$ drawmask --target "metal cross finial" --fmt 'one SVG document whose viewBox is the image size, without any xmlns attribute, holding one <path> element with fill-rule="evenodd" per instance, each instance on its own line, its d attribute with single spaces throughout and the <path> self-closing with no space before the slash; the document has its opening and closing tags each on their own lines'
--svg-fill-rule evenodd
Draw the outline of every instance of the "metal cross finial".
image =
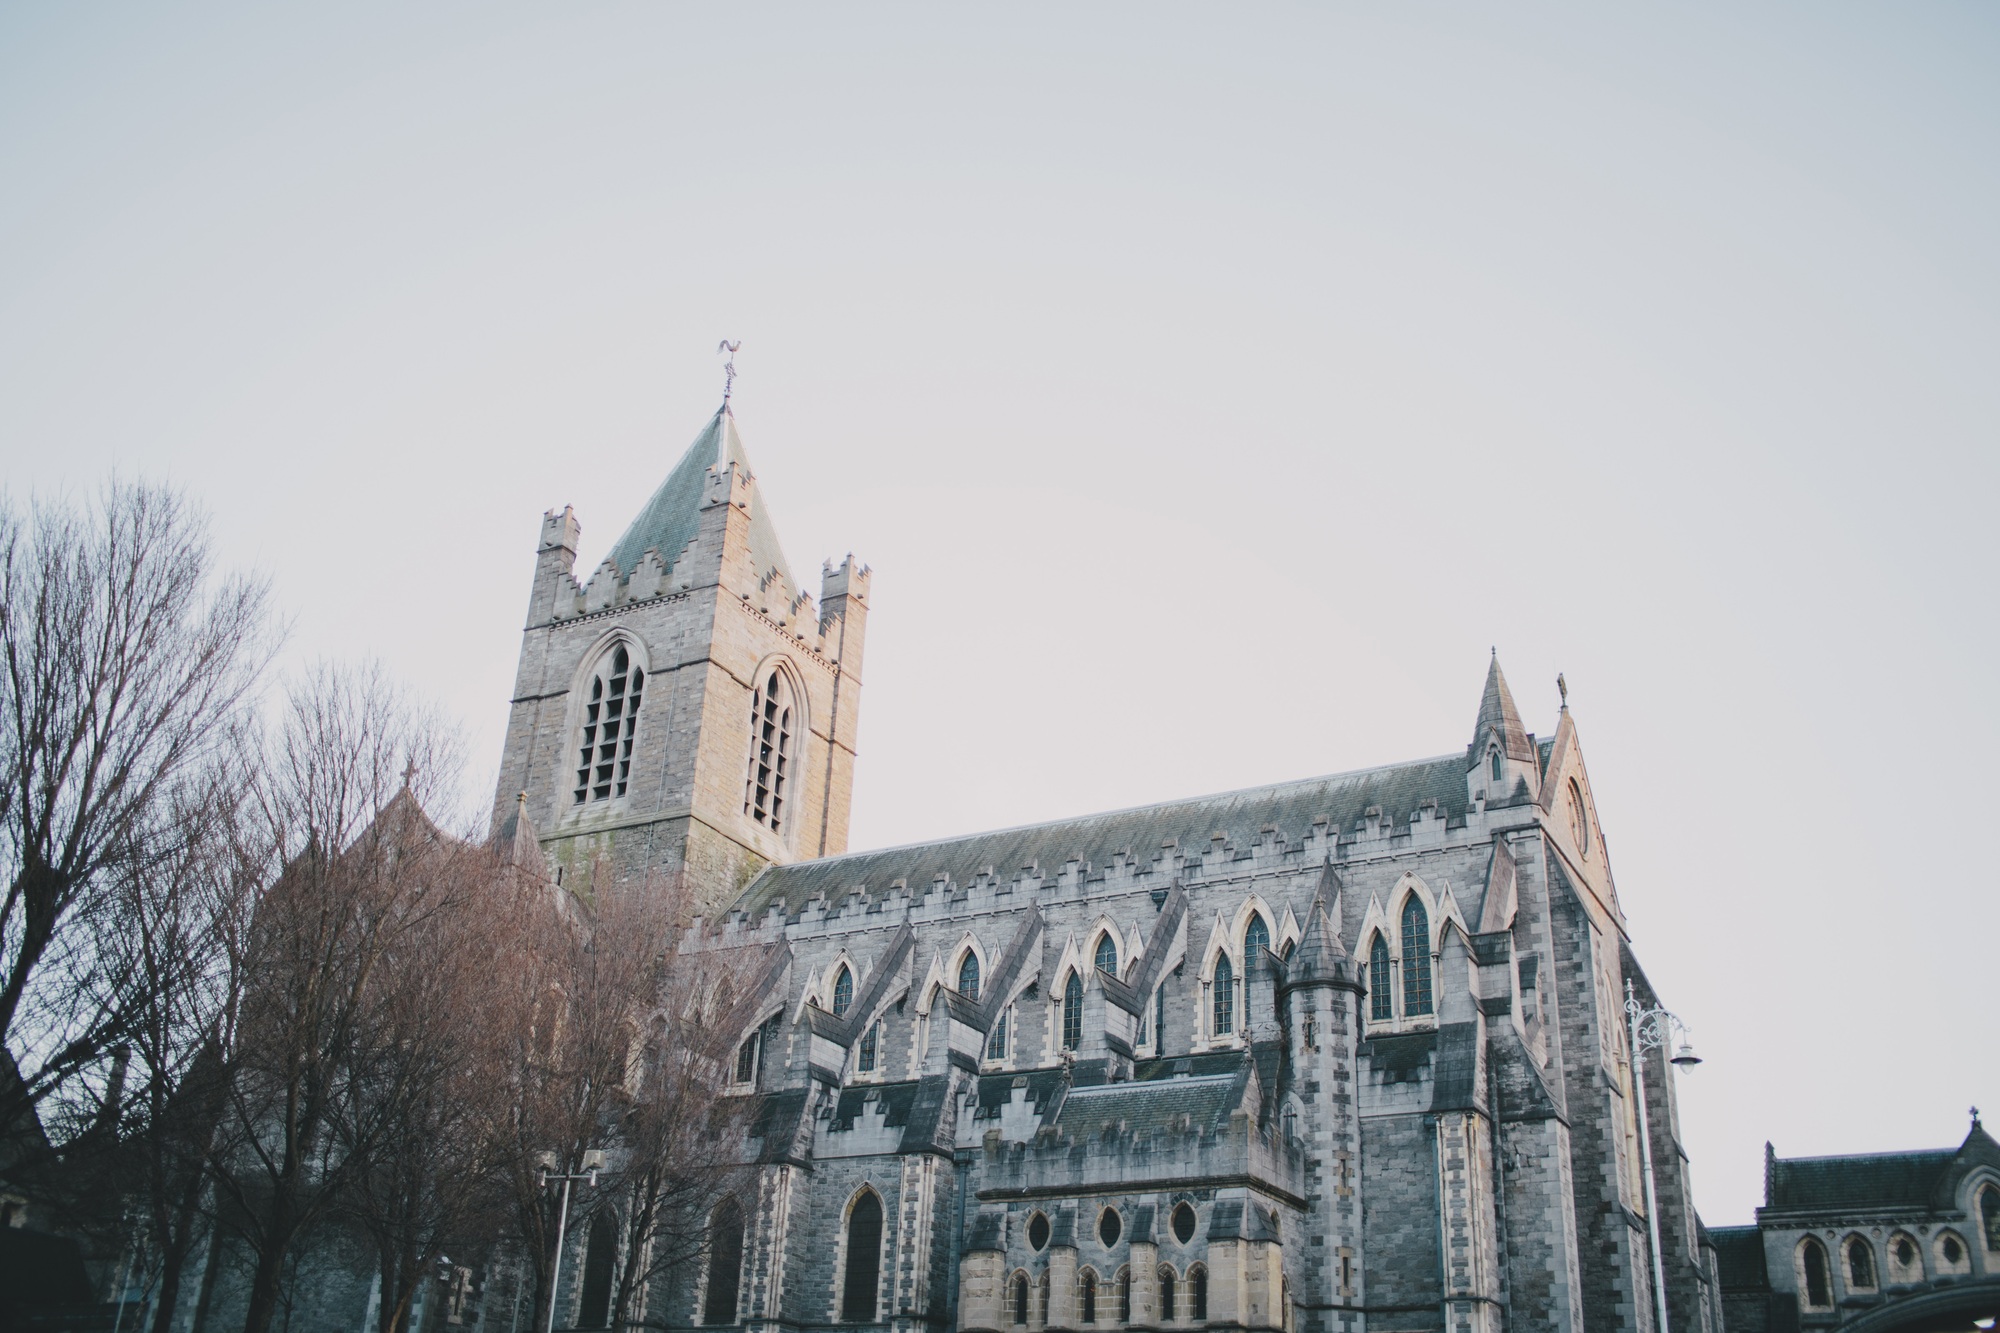
<svg viewBox="0 0 2000 1333">
<path fill-rule="evenodd" d="M 1567 704 L 1567 689 L 1566 682 L 1562 673 L 1559 673 L 1556 682 L 1561 700 L 1562 707 L 1566 710 Z"/>
<path fill-rule="evenodd" d="M 413 756 L 407 759 L 405 769 L 402 776 L 402 784 L 405 790 L 411 789 L 417 770 L 417 766 Z"/>
<path fill-rule="evenodd" d="M 726 408 L 733 390 L 733 381 L 737 374 L 733 361 L 734 353 L 741 347 L 741 340 L 731 341 L 725 339 L 720 342 L 717 350 L 719 355 L 725 353 L 729 356 L 725 363 L 725 390 L 723 404 Z"/>
<path fill-rule="evenodd" d="M 1970 1107 L 1971 1124 L 1973 1128 L 1979 1128 L 1981 1124 L 1980 1113 L 1980 1108 L 1974 1105 Z"/>
</svg>

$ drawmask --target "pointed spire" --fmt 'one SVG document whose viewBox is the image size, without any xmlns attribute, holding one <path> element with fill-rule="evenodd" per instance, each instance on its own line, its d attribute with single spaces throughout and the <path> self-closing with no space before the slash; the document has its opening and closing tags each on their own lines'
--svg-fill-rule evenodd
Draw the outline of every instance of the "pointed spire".
<svg viewBox="0 0 2000 1333">
<path fill-rule="evenodd" d="M 1316 898 L 1308 910 L 1306 924 L 1299 943 L 1286 967 L 1286 985 L 1292 987 L 1306 984 L 1346 979 L 1348 957 L 1329 918 L 1323 899 Z"/>
<path fill-rule="evenodd" d="M 1468 752 L 1470 762 L 1477 763 L 1483 755 L 1489 737 L 1497 736 L 1507 757 L 1524 762 L 1534 762 L 1533 748 L 1497 659 L 1497 647 L 1490 662 L 1474 734 Z"/>
<path fill-rule="evenodd" d="M 648 549 L 658 549 L 662 563 L 671 568 L 698 532 L 708 470 L 734 463 L 745 476 L 753 474 L 726 400 L 711 418 L 613 548 L 609 557 L 622 575 L 630 575 Z M 766 503 L 759 489 L 752 502 L 749 529 L 752 558 L 759 578 L 776 568 L 794 594 L 800 589 L 784 559 Z"/>
</svg>

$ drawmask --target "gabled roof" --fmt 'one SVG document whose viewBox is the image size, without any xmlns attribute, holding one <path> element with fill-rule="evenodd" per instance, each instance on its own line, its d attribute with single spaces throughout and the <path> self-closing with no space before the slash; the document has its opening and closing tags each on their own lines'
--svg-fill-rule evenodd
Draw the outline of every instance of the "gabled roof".
<svg viewBox="0 0 2000 1333">
<path fill-rule="evenodd" d="M 698 531 L 700 509 L 706 493 L 706 476 L 710 469 L 733 461 L 746 476 L 752 472 L 729 408 L 719 408 L 609 553 L 620 573 L 629 576 L 648 549 L 657 549 L 663 561 L 670 569 Z M 795 596 L 800 590 L 787 565 L 761 491 L 754 489 L 748 525 L 752 559 L 759 579 L 777 570 Z"/>
<path fill-rule="evenodd" d="M 1759 1213 L 1858 1209 L 1928 1210 L 1949 1206 L 1951 1193 L 1966 1171 L 1979 1164 L 2000 1166 L 2000 1147 L 1975 1119 L 1963 1144 L 1953 1149 L 1789 1159 L 1770 1157 L 1767 1163 L 1766 1205 Z"/>
<path fill-rule="evenodd" d="M 1220 833 L 1241 853 L 1255 843 L 1267 826 L 1277 830 L 1291 847 L 1300 845 L 1323 816 L 1335 831 L 1350 832 L 1370 806 L 1401 825 L 1427 800 L 1436 800 L 1438 813 L 1454 823 L 1462 822 L 1467 804 L 1464 762 L 1455 755 L 914 845 L 768 867 L 747 888 L 734 907 L 755 919 L 775 904 L 791 915 L 818 894 L 834 902 L 858 886 L 879 896 L 899 879 L 921 894 L 939 873 L 962 887 L 987 869 L 1006 880 L 1030 863 L 1051 876 L 1072 856 L 1101 868 L 1122 851 L 1149 863 L 1171 839 L 1189 856 L 1206 852 L 1211 836 Z"/>
</svg>

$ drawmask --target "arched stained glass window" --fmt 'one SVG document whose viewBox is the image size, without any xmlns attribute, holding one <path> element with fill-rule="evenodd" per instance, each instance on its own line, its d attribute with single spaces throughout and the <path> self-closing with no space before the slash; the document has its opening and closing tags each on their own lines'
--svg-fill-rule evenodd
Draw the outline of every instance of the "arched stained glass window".
<svg viewBox="0 0 2000 1333">
<path fill-rule="evenodd" d="M 617 1228 L 608 1210 L 596 1213 L 590 1223 L 583 1269 L 577 1329 L 602 1329 L 608 1326 L 612 1283 L 617 1247 Z"/>
<path fill-rule="evenodd" d="M 709 1269 L 703 1304 L 702 1323 L 706 1325 L 726 1325 L 736 1323 L 743 1241 L 743 1212 L 733 1197 L 726 1197 L 712 1212 L 709 1230 Z"/>
<path fill-rule="evenodd" d="M 836 975 L 832 995 L 832 1012 L 837 1017 L 844 1016 L 852 1006 L 854 995 L 854 986 L 852 972 L 844 964 Z"/>
<path fill-rule="evenodd" d="M 1017 1271 L 1013 1280 L 1012 1322 L 1017 1325 L 1025 1325 L 1029 1322 L 1030 1283 L 1026 1271 Z"/>
<path fill-rule="evenodd" d="M 847 1246 L 842 1285 L 841 1318 L 847 1321 L 871 1322 L 876 1318 L 880 1268 L 883 1211 L 880 1199 L 872 1190 L 864 1189 L 850 1209 L 847 1224 Z"/>
<path fill-rule="evenodd" d="M 1208 1316 L 1208 1282 L 1205 1267 L 1197 1265 L 1191 1268 L 1188 1279 L 1190 1291 L 1190 1318 L 1197 1323 L 1205 1321 Z"/>
<path fill-rule="evenodd" d="M 574 793 L 574 804 L 612 799 L 626 795 L 637 718 L 646 674 L 633 666 L 627 647 L 620 643 L 599 664 L 592 676 L 580 736 Z"/>
<path fill-rule="evenodd" d="M 1244 943 L 1245 965 L 1243 1019 L 1246 1026 L 1250 1023 L 1252 1016 L 1252 991 L 1255 980 L 1261 973 L 1263 954 L 1269 949 L 1270 941 L 1269 929 L 1261 913 L 1253 913 L 1245 932 Z"/>
<path fill-rule="evenodd" d="M 1377 1021 L 1388 1021 L 1393 1015 L 1391 953 L 1386 941 L 1379 932 L 1373 938 L 1369 954 L 1370 1019 Z"/>
<path fill-rule="evenodd" d="M 968 949 L 962 959 L 958 971 L 958 990 L 967 999 L 977 1001 L 980 997 L 981 968 L 978 957 L 972 950 Z"/>
<path fill-rule="evenodd" d="M 1170 1265 L 1161 1265 L 1158 1271 L 1159 1295 L 1159 1318 L 1162 1323 L 1169 1323 L 1175 1318 L 1176 1292 L 1176 1274 Z"/>
<path fill-rule="evenodd" d="M 1117 1274 L 1118 1318 L 1121 1323 L 1129 1323 L 1132 1318 L 1132 1286 L 1131 1271 L 1129 1267 L 1122 1267 Z"/>
<path fill-rule="evenodd" d="M 1072 970 L 1065 985 L 1062 1007 L 1062 1049 L 1075 1050 L 1080 1048 L 1082 1035 L 1083 988 L 1079 975 Z"/>
<path fill-rule="evenodd" d="M 763 684 L 752 691 L 752 739 L 744 809 L 746 815 L 775 832 L 784 831 L 785 806 L 790 794 L 790 783 L 797 710 L 788 678 L 783 672 L 772 670 Z"/>
<path fill-rule="evenodd" d="M 1432 1011 L 1431 961 L 1427 914 L 1419 898 L 1413 892 L 1406 901 L 1401 920 L 1403 1011 L 1406 1016 L 1429 1015 Z"/>
<path fill-rule="evenodd" d="M 1872 1248 L 1866 1239 L 1855 1235 L 1847 1242 L 1848 1283 L 1850 1287 L 1858 1289 L 1873 1289 L 1876 1284 L 1874 1273 L 1875 1268 Z"/>
<path fill-rule="evenodd" d="M 1108 931 L 1099 935 L 1094 949 L 1094 964 L 1096 968 L 1114 976 L 1118 976 L 1118 951 L 1116 943 Z"/>
<path fill-rule="evenodd" d="M 1801 1256 L 1805 1282 L 1806 1304 L 1815 1307 L 1830 1307 L 1832 1303 L 1829 1266 L 1825 1248 L 1816 1239 L 1808 1238 L 1803 1244 Z"/>
<path fill-rule="evenodd" d="M 1217 1036 L 1230 1035 L 1234 1030 L 1234 968 L 1226 954 L 1217 958 L 1213 976 L 1213 1034 Z"/>
</svg>

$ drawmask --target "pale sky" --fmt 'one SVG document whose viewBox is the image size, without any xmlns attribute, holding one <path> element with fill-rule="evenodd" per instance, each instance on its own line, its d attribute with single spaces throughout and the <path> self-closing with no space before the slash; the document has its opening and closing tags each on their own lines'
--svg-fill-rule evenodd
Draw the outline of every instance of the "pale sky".
<svg viewBox="0 0 2000 1333">
<path fill-rule="evenodd" d="M 1551 734 L 1565 672 L 1636 950 L 1708 1061 L 1680 1083 L 1699 1206 L 1712 1226 L 1750 1221 L 1767 1137 L 1787 1156 L 1956 1145 L 1975 1100 L 2000 1117 L 1993 812 L 2000 807 L 1995 494 L 2000 475 L 2000 11 L 1989 5 L 1221 6 L 250 6 L 15 4 L 0 9 L 0 468 L 11 493 L 85 491 L 111 471 L 177 482 L 210 508 L 225 561 L 266 571 L 295 627 L 288 659 L 375 656 L 463 722 L 476 801 L 490 799 L 541 511 L 573 503 L 593 567 L 717 404 L 719 338 L 742 339 L 737 420 L 795 569 L 851 550 L 875 568 L 852 842 L 859 849 L 1443 753 L 1466 745 L 1493 645 L 1532 729 Z"/>
</svg>

